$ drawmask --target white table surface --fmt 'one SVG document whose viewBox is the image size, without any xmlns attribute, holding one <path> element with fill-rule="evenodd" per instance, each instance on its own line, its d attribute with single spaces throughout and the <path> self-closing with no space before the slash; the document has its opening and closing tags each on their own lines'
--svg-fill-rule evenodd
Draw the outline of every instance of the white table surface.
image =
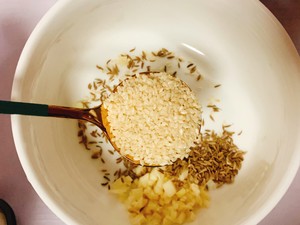
<svg viewBox="0 0 300 225">
<path fill-rule="evenodd" d="M 8 202 L 14 210 L 16 215 L 18 225 L 63 225 L 64 223 L 50 211 L 37 195 L 27 180 L 19 161 L 14 144 L 11 130 L 10 117 L 6 115 L 0 115 L 0 197 Z M 26 41 L 32 31 L 39 20 L 57 0 L 0 0 L 0 99 L 5 100 L 9 100 L 15 70 L 19 56 Z M 300 172 L 298 171 L 294 181 L 285 195 L 279 203 L 273 210 L 259 225 L 300 225 Z M 299 51 L 300 49 L 300 35 L 298 31 L 300 30 L 300 0 L 262 0 L 278 17 L 290 34 Z"/>
</svg>

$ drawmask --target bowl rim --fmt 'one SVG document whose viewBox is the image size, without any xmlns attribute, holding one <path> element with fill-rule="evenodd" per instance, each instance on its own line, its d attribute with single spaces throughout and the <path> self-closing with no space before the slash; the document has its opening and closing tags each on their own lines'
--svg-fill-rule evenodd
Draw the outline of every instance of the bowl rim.
<svg viewBox="0 0 300 225">
<path fill-rule="evenodd" d="M 63 221 L 68 224 L 78 224 L 78 222 L 64 211 L 62 207 L 55 203 L 55 202 L 51 197 L 47 189 L 39 183 L 38 179 L 36 179 L 37 173 L 30 164 L 30 160 L 22 149 L 23 148 L 21 143 L 24 143 L 23 137 L 19 130 L 20 123 L 22 119 L 20 116 L 12 115 L 11 119 L 12 133 L 17 154 L 27 178 L 38 195 L 49 208 L 52 211 Z M 32 32 L 25 45 L 19 59 L 14 78 L 11 95 L 11 100 L 21 100 L 22 97 L 17 93 L 20 85 L 22 84 L 14 81 L 23 77 L 23 72 L 26 67 L 26 61 L 27 55 L 31 55 L 34 50 L 35 40 L 39 38 L 40 33 L 42 33 L 48 22 L 52 20 L 56 13 L 63 9 L 67 4 L 72 2 L 72 0 L 62 0 L 54 3 L 54 4 L 46 13 L 38 23 Z M 257 224 L 265 218 L 275 207 L 286 193 L 297 173 L 300 166 L 300 151 L 295 151 L 292 161 L 287 169 L 289 175 L 284 177 L 282 183 L 275 188 L 268 201 L 259 207 L 254 215 L 250 215 L 247 221 L 242 223 L 245 225 Z M 291 53 L 298 57 L 299 67 L 300 69 L 300 60 L 299 55 L 292 41 L 287 33 L 275 16 L 273 15 L 265 5 L 258 0 L 247 0 L 253 2 L 261 10 L 263 10 L 266 15 L 265 19 L 273 20 L 273 25 L 282 29 L 282 35 L 289 37 L 289 44 L 293 50 Z M 300 139 L 296 144 L 300 147 Z"/>
</svg>

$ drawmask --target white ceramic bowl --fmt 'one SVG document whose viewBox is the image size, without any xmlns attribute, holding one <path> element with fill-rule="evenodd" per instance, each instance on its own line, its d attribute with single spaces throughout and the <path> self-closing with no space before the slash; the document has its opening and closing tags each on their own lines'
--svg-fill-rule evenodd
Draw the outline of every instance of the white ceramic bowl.
<svg viewBox="0 0 300 225">
<path fill-rule="evenodd" d="M 232 1 L 210 0 L 163 0 L 142 1 L 134 0 L 94 0 L 84 1 L 60 0 L 45 16 L 33 32 L 21 56 L 14 80 L 12 96 L 13 100 L 63 105 L 70 105 L 88 95 L 86 86 L 98 73 L 94 66 L 133 48 L 155 50 L 164 47 L 197 63 L 206 79 L 223 84 L 217 94 L 221 101 L 222 114 L 218 122 L 231 122 L 235 130 L 243 130 L 243 134 L 236 140 L 239 146 L 247 151 L 243 167 L 234 184 L 211 192 L 211 206 L 200 213 L 194 224 L 210 225 L 229 224 L 256 224 L 273 208 L 283 195 L 292 181 L 299 166 L 300 156 L 300 66 L 299 57 L 289 37 L 274 16 L 257 0 Z M 29 181 L 46 204 L 67 224 L 107 224 L 112 225 L 129 224 L 126 211 L 100 184 L 99 162 L 91 160 L 89 154 L 78 144 L 76 122 L 71 120 L 13 116 L 12 121 L 13 133 L 18 154 Z"/>
</svg>

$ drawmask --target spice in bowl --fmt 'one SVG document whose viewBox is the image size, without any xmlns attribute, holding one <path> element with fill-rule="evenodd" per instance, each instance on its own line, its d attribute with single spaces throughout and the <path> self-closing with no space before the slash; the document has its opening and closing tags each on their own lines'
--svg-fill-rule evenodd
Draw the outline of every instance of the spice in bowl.
<svg viewBox="0 0 300 225">
<path fill-rule="evenodd" d="M 241 168 L 245 153 L 235 143 L 235 138 L 241 134 L 230 131 L 230 126 L 222 124 L 220 133 L 208 127 L 210 122 L 217 123 L 217 114 L 222 111 L 218 105 L 219 101 L 211 102 L 204 108 L 200 108 L 198 101 L 191 90 L 177 77 L 187 76 L 195 82 L 200 82 L 204 79 L 195 63 L 178 56 L 164 48 L 157 51 L 148 53 L 143 50 L 139 55 L 135 47 L 128 52 L 115 59 L 110 59 L 102 66 L 97 65 L 97 68 L 106 79 L 97 78 L 87 86 L 91 96 L 82 102 L 83 106 L 90 107 L 93 103 L 97 104 L 102 103 L 110 114 L 109 121 L 117 141 L 117 129 L 122 129 L 122 133 L 128 132 L 118 145 L 125 149 L 132 155 L 146 163 L 145 153 L 152 151 L 160 155 L 160 161 L 155 162 L 169 165 L 158 167 L 147 167 L 134 164 L 111 149 L 105 135 L 91 124 L 79 121 L 79 141 L 90 152 L 93 159 L 99 160 L 102 180 L 98 186 L 106 188 L 122 202 L 129 215 L 129 219 L 132 225 L 180 225 L 194 221 L 200 210 L 209 206 L 210 200 L 209 194 L 212 187 L 220 188 L 224 185 L 233 183 Z M 168 145 L 168 135 L 182 144 L 184 151 L 176 146 Z M 156 137 L 157 142 L 148 144 L 143 132 L 150 133 Z M 127 85 L 126 80 L 130 80 L 135 73 L 139 85 Z M 118 86 L 122 82 L 123 91 L 118 90 L 119 96 L 111 95 Z M 210 86 L 212 91 L 222 88 L 221 84 L 215 83 Z M 174 153 L 178 151 L 183 154 L 177 156 L 167 155 L 169 151 Z M 137 135 L 144 135 L 139 143 Z M 142 142 L 147 144 L 147 148 L 142 148 Z M 148 157 L 152 160 L 156 156 Z M 185 141 L 179 138 L 186 137 Z M 134 130 L 136 134 L 129 133 Z M 119 102 L 121 107 L 117 109 Z M 127 148 L 121 146 L 132 146 Z M 185 147 L 189 145 L 193 148 Z M 133 152 L 136 147 L 137 151 Z"/>
</svg>

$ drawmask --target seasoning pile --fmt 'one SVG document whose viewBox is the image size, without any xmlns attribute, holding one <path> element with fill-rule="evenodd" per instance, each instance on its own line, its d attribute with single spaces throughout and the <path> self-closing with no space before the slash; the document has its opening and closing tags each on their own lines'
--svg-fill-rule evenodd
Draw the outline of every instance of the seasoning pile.
<svg viewBox="0 0 300 225">
<path fill-rule="evenodd" d="M 204 118 L 199 119 L 200 107 L 198 103 L 194 108 L 197 119 L 193 119 L 187 123 L 186 129 L 192 127 L 197 124 L 198 128 L 196 140 L 192 148 L 171 165 L 157 168 L 144 167 L 135 165 L 120 157 L 116 151 L 107 147 L 107 141 L 105 135 L 96 127 L 91 124 L 82 121 L 78 121 L 79 127 L 78 137 L 80 141 L 91 154 L 92 158 L 99 160 L 103 177 L 101 185 L 108 188 L 111 193 L 116 195 L 125 206 L 130 216 L 130 220 L 133 225 L 150 225 L 161 224 L 166 225 L 183 224 L 194 220 L 199 209 L 209 206 L 209 196 L 208 183 L 214 182 L 217 187 L 233 182 L 241 167 L 244 154 L 234 143 L 234 132 L 229 131 L 229 126 L 223 125 L 221 134 L 211 130 L 204 129 Z M 142 79 L 149 75 L 160 78 L 167 73 L 176 78 L 181 73 L 195 78 L 195 82 L 201 82 L 202 77 L 194 63 L 178 57 L 173 53 L 164 48 L 156 52 L 147 53 L 143 51 L 139 54 L 135 54 L 135 49 L 130 50 L 127 54 L 122 54 L 116 59 L 108 60 L 104 66 L 96 66 L 100 73 L 105 75 L 106 79 L 96 79 L 87 86 L 91 94 L 88 99 L 81 102 L 85 108 L 100 104 L 107 99 L 119 83 L 136 74 L 143 74 Z M 115 168 L 111 170 L 106 167 L 106 161 L 114 158 L 115 162 L 109 162 L 110 166 L 114 164 Z M 214 112 L 219 112 L 219 108 L 214 104 L 206 106 Z M 221 84 L 216 84 L 211 88 L 219 88 Z M 118 119 L 116 113 L 111 121 Z M 213 121 L 214 117 L 210 113 L 209 118 Z M 159 146 L 160 140 L 152 146 Z M 165 163 L 169 162 L 175 159 L 168 159 Z M 180 129 L 175 131 L 180 134 Z M 128 96 L 129 99 L 136 96 Z M 133 127 L 127 127 L 129 131 Z"/>
</svg>

